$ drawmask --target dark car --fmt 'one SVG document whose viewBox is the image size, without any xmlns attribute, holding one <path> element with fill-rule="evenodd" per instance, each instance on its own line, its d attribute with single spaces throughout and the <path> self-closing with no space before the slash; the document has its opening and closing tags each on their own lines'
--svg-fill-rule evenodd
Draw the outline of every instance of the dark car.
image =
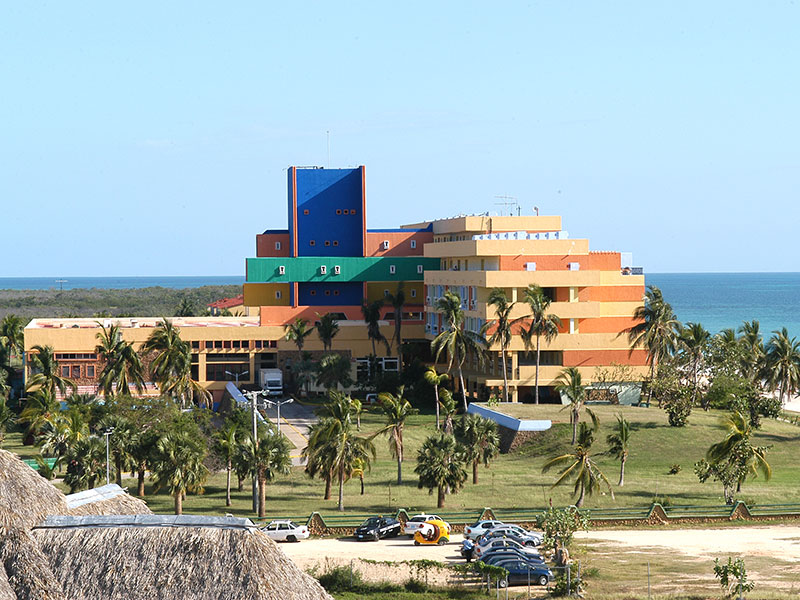
<svg viewBox="0 0 800 600">
<path fill-rule="evenodd" d="M 488 554 L 480 560 L 487 564 L 496 564 L 499 562 L 510 560 L 520 560 L 538 564 L 542 564 L 544 561 L 541 556 L 521 552 L 515 549 L 502 549 Z"/>
<path fill-rule="evenodd" d="M 395 537 L 400 534 L 402 527 L 401 523 L 395 519 L 384 517 L 370 517 L 355 530 L 354 537 L 358 540 L 377 540 L 388 537 Z"/>
<path fill-rule="evenodd" d="M 496 565 L 505 568 L 508 572 L 507 580 L 499 582 L 501 586 L 524 585 L 529 582 L 544 586 L 555 579 L 550 569 L 544 563 L 536 563 L 515 559 L 496 563 Z"/>
</svg>

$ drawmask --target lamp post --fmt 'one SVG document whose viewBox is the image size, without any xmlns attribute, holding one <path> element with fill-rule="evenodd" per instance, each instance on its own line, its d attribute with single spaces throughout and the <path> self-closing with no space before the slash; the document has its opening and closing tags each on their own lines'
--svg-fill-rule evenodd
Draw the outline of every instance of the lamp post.
<svg viewBox="0 0 800 600">
<path fill-rule="evenodd" d="M 235 378 L 235 384 L 238 389 L 238 385 L 239 377 L 242 376 L 242 377 L 249 374 L 249 373 L 248 369 L 240 373 L 235 373 L 225 370 L 225 374 Z"/>
<path fill-rule="evenodd" d="M 104 434 L 106 443 L 106 465 L 107 485 L 110 484 L 110 446 L 109 439 L 114 430 L 113 426 L 104 430 Z"/>
<path fill-rule="evenodd" d="M 285 404 L 289 404 L 293 402 L 292 398 L 283 401 L 277 400 L 270 400 L 265 398 L 265 402 L 271 405 L 277 406 L 277 431 L 280 436 L 280 411 L 281 405 Z"/>
<path fill-rule="evenodd" d="M 263 390 L 258 390 L 254 391 L 246 392 L 242 394 L 251 401 L 251 410 L 254 448 L 257 450 L 258 448 L 257 423 L 256 410 L 257 399 L 260 394 L 265 393 Z M 255 468 L 252 473 L 253 507 L 253 511 L 258 511 L 258 482 Z"/>
</svg>

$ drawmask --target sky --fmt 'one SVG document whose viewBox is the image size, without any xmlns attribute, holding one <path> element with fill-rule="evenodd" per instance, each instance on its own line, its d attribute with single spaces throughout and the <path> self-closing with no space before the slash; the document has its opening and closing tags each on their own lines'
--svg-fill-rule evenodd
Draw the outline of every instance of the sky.
<svg viewBox="0 0 800 600">
<path fill-rule="evenodd" d="M 288 166 L 366 167 L 368 227 L 389 227 L 460 214 L 504 211 L 499 195 L 517 198 L 523 214 L 560 214 L 571 237 L 589 238 L 592 249 L 629 251 L 646 272 L 799 271 L 796 249 L 799 179 L 800 6 L 793 2 L 584 2 L 556 0 L 549 2 L 321 2 L 283 3 L 261 2 L 37 2 L 3 3 L 0 13 L 0 223 L 5 254 L 0 276 L 241 275 L 261 230 L 286 227 L 286 170 Z"/>
</svg>

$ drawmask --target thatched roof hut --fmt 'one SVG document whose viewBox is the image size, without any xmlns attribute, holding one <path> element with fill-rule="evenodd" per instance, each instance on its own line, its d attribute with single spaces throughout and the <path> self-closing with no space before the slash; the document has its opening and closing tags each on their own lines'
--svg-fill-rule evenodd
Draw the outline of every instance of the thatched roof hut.
<svg viewBox="0 0 800 600">
<path fill-rule="evenodd" d="M 152 512 L 143 500 L 130 496 L 125 490 L 116 484 L 110 484 L 97 488 L 67 495 L 65 499 L 68 507 L 68 514 L 73 516 L 90 515 L 121 515 L 152 514 Z"/>
<path fill-rule="evenodd" d="M 0 600 L 17 600 L 16 595 L 9 583 L 4 568 L 0 566 Z"/>
<path fill-rule="evenodd" d="M 14 454 L 0 449 L 0 526 L 32 527 L 41 522 L 49 515 L 67 514 L 67 506 L 62 493 Z"/>
<path fill-rule="evenodd" d="M 61 585 L 56 579 L 48 564 L 48 560 L 25 529 L 17 528 L 0 527 L 0 599 L 6 593 L 11 600 L 67 600 Z M 6 583 L 5 590 L 2 581 L 5 576 Z"/>
<path fill-rule="evenodd" d="M 319 583 L 301 570 L 264 534 L 257 530 L 248 519 L 217 517 L 140 515 L 124 516 L 52 517 L 32 531 L 32 536 L 45 556 L 68 597 L 72 599 L 141 600 L 168 599 L 188 597 L 199 600 L 233 598 L 244 600 L 332 600 Z"/>
</svg>

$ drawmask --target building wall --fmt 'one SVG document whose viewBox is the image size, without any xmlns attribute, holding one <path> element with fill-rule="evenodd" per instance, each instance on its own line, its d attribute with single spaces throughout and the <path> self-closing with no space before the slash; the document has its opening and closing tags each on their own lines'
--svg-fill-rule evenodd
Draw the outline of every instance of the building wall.
<svg viewBox="0 0 800 600">
<path fill-rule="evenodd" d="M 261 257 L 276 256 L 287 257 L 291 256 L 291 238 L 289 232 L 267 232 L 256 235 L 256 256 Z"/>
<path fill-rule="evenodd" d="M 422 256 L 425 244 L 431 242 L 434 234 L 430 231 L 402 230 L 367 230 L 365 256 Z M 388 240 L 390 248 L 383 247 Z M 415 247 L 412 248 L 412 242 Z"/>
</svg>

